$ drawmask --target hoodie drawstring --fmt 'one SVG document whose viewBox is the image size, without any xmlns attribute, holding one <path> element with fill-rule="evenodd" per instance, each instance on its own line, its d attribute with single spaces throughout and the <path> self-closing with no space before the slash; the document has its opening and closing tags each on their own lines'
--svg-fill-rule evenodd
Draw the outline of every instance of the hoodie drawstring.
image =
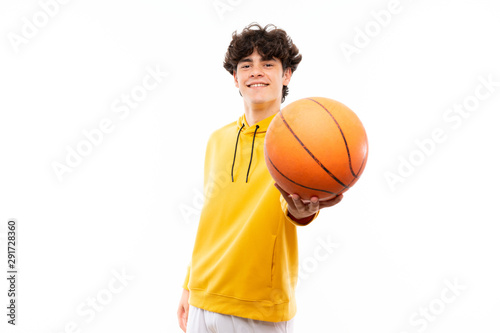
<svg viewBox="0 0 500 333">
<path fill-rule="evenodd" d="M 241 132 L 245 125 L 244 122 L 242 126 L 240 129 L 239 129 L 236 141 L 235 149 L 234 153 L 232 166 L 231 173 L 232 182 L 234 182 L 234 178 L 233 174 L 235 161 L 238 143 L 238 142 L 240 135 Z M 259 128 L 259 125 L 256 125 L 256 129 L 255 129 L 253 137 L 251 155 L 250 160 L 247 172 L 246 180 L 246 184 L 248 182 L 249 172 L 250 170 L 253 157 L 254 144 L 255 140 L 256 133 Z"/>
<path fill-rule="evenodd" d="M 259 125 L 256 125 L 256 128 L 254 132 L 252 144 L 252 147 L 250 160 L 247 172 L 246 183 L 248 182 L 248 178 L 251 165 L 252 161 L 254 145 L 255 137 L 257 131 L 259 127 Z"/>
<path fill-rule="evenodd" d="M 238 141 L 241 131 L 245 125 L 244 122 L 242 126 L 240 129 L 239 129 L 236 142 L 234 154 L 232 167 L 231 172 L 232 182 L 234 182 L 233 173 L 234 166 L 235 160 L 237 149 Z"/>
</svg>

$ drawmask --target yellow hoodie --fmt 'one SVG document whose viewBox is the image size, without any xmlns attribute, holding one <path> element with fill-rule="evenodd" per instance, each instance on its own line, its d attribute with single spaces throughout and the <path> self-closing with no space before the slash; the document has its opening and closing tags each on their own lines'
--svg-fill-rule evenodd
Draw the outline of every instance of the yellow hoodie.
<svg viewBox="0 0 500 333">
<path fill-rule="evenodd" d="M 298 273 L 298 252 L 296 226 L 304 226 L 287 217 L 288 205 L 274 185 L 274 181 L 266 168 L 263 150 L 265 133 L 274 115 L 267 118 L 251 126 L 247 125 L 243 114 L 238 120 L 217 130 L 210 136 L 206 150 L 204 176 L 204 190 L 205 200 L 199 223 L 191 261 L 183 286 L 190 291 L 189 304 L 210 311 L 253 319 L 275 322 L 291 320 L 296 312 L 295 289 Z"/>
</svg>

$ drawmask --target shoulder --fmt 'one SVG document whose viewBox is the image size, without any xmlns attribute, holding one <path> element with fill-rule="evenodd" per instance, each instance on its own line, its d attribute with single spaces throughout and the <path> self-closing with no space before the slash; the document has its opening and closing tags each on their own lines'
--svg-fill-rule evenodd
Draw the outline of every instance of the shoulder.
<svg viewBox="0 0 500 333">
<path fill-rule="evenodd" d="M 222 140 L 226 140 L 228 136 L 233 137 L 236 130 L 237 125 L 237 121 L 234 121 L 221 127 L 212 132 L 209 138 L 209 142 L 217 141 Z"/>
</svg>

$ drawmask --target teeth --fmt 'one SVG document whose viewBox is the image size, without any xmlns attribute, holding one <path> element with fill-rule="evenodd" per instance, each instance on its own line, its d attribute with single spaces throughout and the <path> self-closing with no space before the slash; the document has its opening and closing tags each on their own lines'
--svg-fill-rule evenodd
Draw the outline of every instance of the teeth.
<svg viewBox="0 0 500 333">
<path fill-rule="evenodd" d="M 249 86 L 251 87 L 255 87 L 264 86 L 268 86 L 265 84 L 253 84 Z"/>
</svg>

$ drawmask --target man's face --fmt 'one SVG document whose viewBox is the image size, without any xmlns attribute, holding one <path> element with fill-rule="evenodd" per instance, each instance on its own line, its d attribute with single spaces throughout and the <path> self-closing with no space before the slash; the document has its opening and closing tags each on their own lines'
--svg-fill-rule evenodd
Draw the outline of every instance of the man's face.
<svg viewBox="0 0 500 333">
<path fill-rule="evenodd" d="M 275 58 L 268 60 L 263 60 L 260 54 L 255 49 L 252 54 L 240 60 L 237 66 L 237 71 L 233 74 L 236 87 L 238 87 L 246 103 L 250 105 L 254 105 L 268 103 L 275 103 L 277 99 L 280 106 L 283 85 L 288 85 L 291 77 L 291 71 L 289 67 L 284 73 L 280 59 Z"/>
</svg>

